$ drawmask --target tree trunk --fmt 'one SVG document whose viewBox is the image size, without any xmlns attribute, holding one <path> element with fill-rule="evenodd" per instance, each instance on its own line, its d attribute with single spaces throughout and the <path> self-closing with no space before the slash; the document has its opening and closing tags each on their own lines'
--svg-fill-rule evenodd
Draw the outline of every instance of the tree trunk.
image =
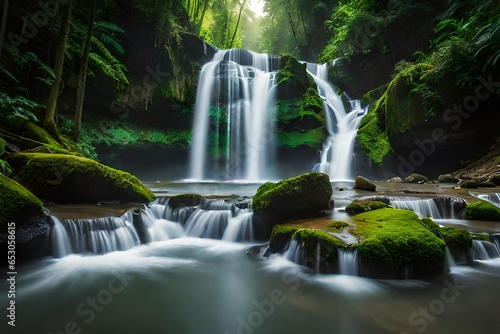
<svg viewBox="0 0 500 334">
<path fill-rule="evenodd" d="M 85 92 L 88 64 L 91 42 L 93 26 L 95 17 L 97 0 L 94 0 L 93 7 L 90 14 L 88 22 L 85 42 L 83 55 L 80 70 L 77 89 L 76 96 L 76 108 L 74 120 L 74 127 L 72 139 L 76 142 L 78 142 L 79 135 L 82 115 Z"/>
<path fill-rule="evenodd" d="M 71 0 L 63 6 L 61 24 L 54 66 L 55 78 L 49 97 L 44 119 L 41 125 L 59 140 L 59 136 L 55 122 L 55 116 L 61 82 L 64 62 L 64 56 L 70 28 L 70 23 L 72 2 Z"/>
<path fill-rule="evenodd" d="M 295 30 L 293 23 L 293 21 L 290 13 L 286 6 L 288 5 L 284 2 L 283 1 L 283 5 L 287 14 L 289 18 L 289 21 L 292 31 L 296 44 L 297 48 L 300 50 L 298 41 Z"/>
<path fill-rule="evenodd" d="M 237 32 L 241 17 L 242 11 L 245 5 L 246 1 L 247 0 L 243 0 L 243 2 L 240 8 L 238 17 L 234 31 L 229 47 L 229 49 L 231 49 L 233 45 L 235 37 Z"/>
<path fill-rule="evenodd" d="M 6 23 L 8 14 L 9 0 L 5 0 L 2 18 L 2 21 L 0 31 L 0 57 L 2 54 L 3 46 L 5 34 L 6 27 Z"/>
<path fill-rule="evenodd" d="M 205 0 L 204 5 L 202 12 L 201 18 L 200 18 L 198 26 L 199 26 L 198 31 L 199 34 L 201 31 L 202 26 L 203 22 L 206 12 L 206 11 L 208 7 L 209 0 Z"/>
</svg>

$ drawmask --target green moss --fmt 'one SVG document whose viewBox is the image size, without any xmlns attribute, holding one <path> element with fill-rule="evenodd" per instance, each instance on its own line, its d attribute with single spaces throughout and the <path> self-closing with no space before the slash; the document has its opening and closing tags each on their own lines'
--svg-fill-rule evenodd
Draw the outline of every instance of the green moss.
<svg viewBox="0 0 500 334">
<path fill-rule="evenodd" d="M 289 242 L 293 235 L 299 228 L 293 226 L 279 225 L 275 225 L 272 231 L 269 243 L 269 247 L 272 252 L 276 253 L 284 251 L 286 246 Z"/>
<path fill-rule="evenodd" d="M 5 150 L 6 141 L 2 138 L 0 138 L 0 156 L 2 156 L 4 154 Z"/>
<path fill-rule="evenodd" d="M 375 108 L 371 108 L 367 115 L 362 119 L 357 135 L 357 139 L 360 145 L 361 150 L 367 154 L 371 158 L 373 162 L 379 165 L 381 164 L 384 157 L 392 150 L 387 134 L 380 129 L 377 113 L 378 108 L 376 104 Z M 380 99 L 378 103 L 380 103 Z"/>
<path fill-rule="evenodd" d="M 328 175 L 320 173 L 311 172 L 306 173 L 274 183 L 268 182 L 259 187 L 253 199 L 253 208 L 254 212 L 266 211 L 269 213 L 285 213 L 307 211 L 317 211 L 329 208 L 329 202 L 333 193 Z"/>
<path fill-rule="evenodd" d="M 435 223 L 432 219 L 428 217 L 423 217 L 425 218 L 420 219 L 420 223 L 427 228 L 435 235 L 440 238 L 442 238 L 441 231 L 441 229 L 438 224 Z"/>
<path fill-rule="evenodd" d="M 5 176 L 10 177 L 12 174 L 13 173 L 11 168 L 8 162 L 4 160 L 0 159 L 0 174 L 2 174 Z"/>
<path fill-rule="evenodd" d="M 32 139 L 40 143 L 46 144 L 54 148 L 63 149 L 59 143 L 44 129 L 36 124 L 31 122 L 26 122 L 23 127 L 21 131 L 22 131 L 21 135 L 26 138 Z"/>
<path fill-rule="evenodd" d="M 327 228 L 329 231 L 333 231 L 337 232 L 341 231 L 345 228 L 349 226 L 349 224 L 343 221 L 339 220 L 334 220 L 327 222 Z"/>
<path fill-rule="evenodd" d="M 1 174 L 0 175 L 0 206 L 3 210 L 0 210 L 0 233 L 7 233 L 7 224 L 11 222 L 15 222 L 17 227 L 28 222 L 32 218 L 38 216 L 43 216 L 42 202 L 38 198 L 25 188 L 18 183 Z"/>
<path fill-rule="evenodd" d="M 474 220 L 495 221 L 500 222 L 500 209 L 494 205 L 488 202 L 484 201 L 476 201 L 478 202 L 468 203 L 465 209 L 464 214 L 466 219 Z"/>
<path fill-rule="evenodd" d="M 416 214 L 408 210 L 403 210 L 387 208 L 360 214 L 354 217 L 357 227 L 351 232 L 359 238 L 360 242 L 356 247 L 358 250 L 361 258 L 365 260 L 389 265 L 393 267 L 399 267 L 407 265 L 414 262 L 435 263 L 444 260 L 444 253 L 445 245 L 444 241 L 435 236 L 431 231 L 423 225 Z"/>
<path fill-rule="evenodd" d="M 198 194 L 192 193 L 187 193 L 185 194 L 179 194 L 174 196 L 170 198 L 168 203 L 170 207 L 177 208 L 177 207 L 188 206 L 195 206 L 200 204 L 203 199 L 203 196 Z"/>
<path fill-rule="evenodd" d="M 280 60 L 280 69 L 278 73 L 278 86 L 284 83 L 302 86 L 305 90 L 308 85 L 307 73 L 305 64 L 301 64 L 296 58 L 290 55 L 281 55 Z"/>
<path fill-rule="evenodd" d="M 456 227 L 444 227 L 440 229 L 440 231 L 443 239 L 448 246 L 454 248 L 462 248 L 469 249 L 472 245 L 472 238 L 469 232 L 463 229 Z"/>
<path fill-rule="evenodd" d="M 303 145 L 311 147 L 316 147 L 322 144 L 324 137 L 325 133 L 324 128 L 318 128 L 305 132 L 292 132 L 280 131 L 278 134 L 278 145 L 282 146 L 286 146 L 292 148 Z"/>
<path fill-rule="evenodd" d="M 16 178 L 27 188 L 40 197 L 58 202 L 95 202 L 113 200 L 120 200 L 126 202 L 151 202 L 155 196 L 134 176 L 126 172 L 115 169 L 86 158 L 60 154 L 49 154 L 21 153 L 9 157 L 9 161 L 16 171 Z"/>
<path fill-rule="evenodd" d="M 472 240 L 479 240 L 484 241 L 491 242 L 491 239 L 489 235 L 485 233 L 470 233 Z"/>
<path fill-rule="evenodd" d="M 383 202 L 374 200 L 355 200 L 349 204 L 346 208 L 345 211 L 349 213 L 359 213 L 386 208 L 390 207 L 389 205 Z"/>
<path fill-rule="evenodd" d="M 320 255 L 322 260 L 331 261 L 335 261 L 337 258 L 337 248 L 346 247 L 345 243 L 333 236 L 323 231 L 307 228 L 303 228 L 298 230 L 294 233 L 293 238 L 295 238 L 305 247 L 307 254 L 314 254 L 317 245 L 320 244 Z"/>
</svg>

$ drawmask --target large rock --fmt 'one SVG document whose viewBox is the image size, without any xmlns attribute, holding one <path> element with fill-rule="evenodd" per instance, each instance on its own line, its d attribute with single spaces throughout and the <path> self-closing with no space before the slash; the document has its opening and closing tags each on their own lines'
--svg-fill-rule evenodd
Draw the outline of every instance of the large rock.
<svg viewBox="0 0 500 334">
<path fill-rule="evenodd" d="M 330 209 L 331 199 L 333 192 L 328 174 L 310 172 L 286 179 L 276 183 L 267 182 L 259 187 L 253 199 L 253 209 L 256 214 L 263 214 L 277 217 L 290 216 L 298 214 L 307 214 Z"/>
<path fill-rule="evenodd" d="M 1 174 L 0 175 L 0 205 L 1 209 L 0 214 L 0 233 L 6 233 L 8 228 L 7 224 L 13 222 L 18 227 L 34 219 L 44 216 L 42 203 L 38 198 L 25 188 L 18 183 Z"/>
<path fill-rule="evenodd" d="M 93 203 L 110 201 L 111 202 L 138 202 L 147 203 L 155 199 L 153 193 L 148 189 L 134 176 L 126 172 L 115 169 L 86 158 L 61 154 L 20 153 L 9 157 L 9 162 L 15 171 L 15 178 L 25 187 L 42 199 L 58 203 Z"/>
<path fill-rule="evenodd" d="M 364 177 L 362 176 L 357 176 L 355 180 L 354 189 L 357 189 L 371 191 L 376 191 L 376 185 Z"/>
<path fill-rule="evenodd" d="M 412 173 L 412 174 L 405 178 L 405 182 L 408 183 L 421 183 L 428 182 L 429 180 L 426 176 L 416 173 Z"/>
<path fill-rule="evenodd" d="M 458 181 L 457 179 L 450 174 L 441 174 L 440 176 L 439 174 L 438 181 L 440 183 L 457 183 Z"/>
<path fill-rule="evenodd" d="M 500 222 L 500 209 L 494 205 L 488 202 L 484 201 L 476 201 L 478 202 L 468 203 L 465 209 L 464 216 L 465 214 L 465 219 L 473 220 L 477 220 L 492 221 Z"/>
</svg>

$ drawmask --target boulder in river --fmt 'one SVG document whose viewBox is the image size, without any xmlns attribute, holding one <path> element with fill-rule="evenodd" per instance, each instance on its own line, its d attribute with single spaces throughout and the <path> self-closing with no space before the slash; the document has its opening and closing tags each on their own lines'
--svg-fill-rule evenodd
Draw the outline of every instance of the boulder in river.
<svg viewBox="0 0 500 334">
<path fill-rule="evenodd" d="M 355 180 L 354 189 L 357 189 L 371 191 L 376 191 L 376 185 L 370 181 L 366 178 L 362 176 L 357 176 Z"/>
</svg>

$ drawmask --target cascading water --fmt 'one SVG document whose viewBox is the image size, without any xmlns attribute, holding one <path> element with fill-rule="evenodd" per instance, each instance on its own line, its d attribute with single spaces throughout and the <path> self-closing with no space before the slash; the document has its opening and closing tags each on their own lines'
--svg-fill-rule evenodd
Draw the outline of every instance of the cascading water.
<svg viewBox="0 0 500 334">
<path fill-rule="evenodd" d="M 401 209 L 412 210 L 420 217 L 429 217 L 437 219 L 460 219 L 464 210 L 466 205 L 466 201 L 460 198 L 452 197 L 446 197 L 426 198 L 426 199 L 411 197 L 405 197 L 400 196 L 396 197 L 390 197 L 390 204 L 396 208 Z"/>
<path fill-rule="evenodd" d="M 481 240 L 473 240 L 473 247 L 474 259 L 477 260 L 487 260 L 500 257 L 500 255 L 496 247 L 493 243 Z"/>
<path fill-rule="evenodd" d="M 51 232 L 52 254 L 56 257 L 63 257 L 72 253 L 90 253 L 99 254 L 128 249 L 140 244 L 181 238 L 187 236 L 191 237 L 221 239 L 229 241 L 253 241 L 253 213 L 248 210 L 239 209 L 224 200 L 203 200 L 199 206 L 171 207 L 168 198 L 158 198 L 153 204 L 142 209 L 130 210 L 120 217 L 108 217 L 89 219 L 66 219 L 60 220 L 52 215 L 53 226 Z"/>
<path fill-rule="evenodd" d="M 327 64 L 320 65 L 307 63 L 307 68 L 316 83 L 320 97 L 323 99 L 326 125 L 329 135 L 324 142 L 321 154 L 321 161 L 315 168 L 317 171 L 329 174 L 332 180 L 344 181 L 347 180 L 353 180 L 352 169 L 352 154 L 358 127 L 362 119 L 366 113 L 366 108 L 362 108 L 359 100 L 351 101 L 351 111 L 347 112 L 341 99 L 337 93 L 335 88 L 327 80 L 328 75 Z"/>
<path fill-rule="evenodd" d="M 274 90 L 276 75 L 279 66 L 278 57 L 265 54 L 258 54 L 243 50 L 235 49 L 216 52 L 212 62 L 205 64 L 200 74 L 196 99 L 190 165 L 190 178 L 196 180 L 214 179 L 219 180 L 230 180 L 241 179 L 254 181 L 269 178 L 268 172 L 273 153 L 274 141 L 273 124 Z"/>
<path fill-rule="evenodd" d="M 343 275 L 359 276 L 359 260 L 358 251 L 356 250 L 337 248 L 338 254 L 339 273 Z"/>
</svg>

